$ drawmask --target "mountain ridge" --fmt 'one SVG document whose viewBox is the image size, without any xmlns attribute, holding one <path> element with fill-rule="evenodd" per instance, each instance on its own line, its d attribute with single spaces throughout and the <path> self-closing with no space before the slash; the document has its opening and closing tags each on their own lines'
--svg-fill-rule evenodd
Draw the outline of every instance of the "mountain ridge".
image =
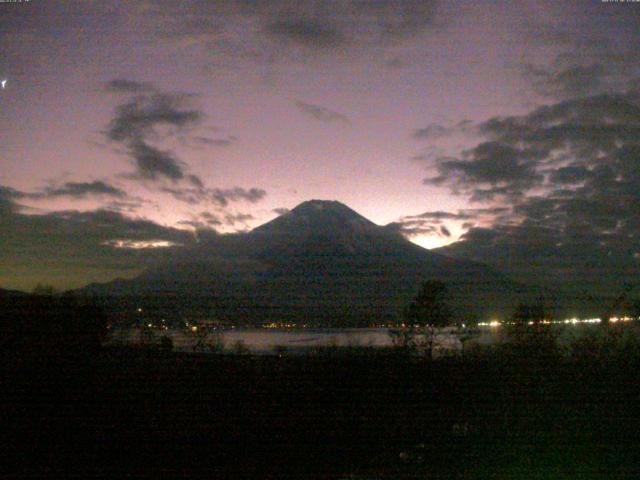
<svg viewBox="0 0 640 480">
<path fill-rule="evenodd" d="M 274 321 L 332 326 L 362 326 L 376 323 L 397 321 L 423 280 L 438 279 L 448 284 L 450 297 L 461 319 L 506 313 L 525 289 L 484 265 L 455 259 L 431 252 L 409 241 L 396 232 L 372 222 L 338 201 L 311 200 L 245 234 L 219 235 L 179 253 L 133 279 L 86 286 L 82 291 L 98 296 L 145 296 L 160 304 L 171 305 L 175 312 L 186 312 L 193 316 L 210 316 L 230 322 L 264 323 Z"/>
</svg>

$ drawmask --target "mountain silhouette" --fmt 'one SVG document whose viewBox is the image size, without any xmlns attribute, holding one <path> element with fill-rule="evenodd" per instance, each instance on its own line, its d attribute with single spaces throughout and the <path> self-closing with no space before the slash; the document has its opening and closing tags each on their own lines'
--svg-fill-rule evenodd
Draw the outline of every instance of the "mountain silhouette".
<svg viewBox="0 0 640 480">
<path fill-rule="evenodd" d="M 401 319 L 403 310 L 417 292 L 422 281 L 436 279 L 447 283 L 451 304 L 458 320 L 481 318 L 509 311 L 517 300 L 530 292 L 482 264 L 458 260 L 434 253 L 410 242 L 395 231 L 375 224 L 338 201 L 310 200 L 299 205 L 289 212 L 247 233 L 227 235 L 211 235 L 203 239 L 194 247 L 185 248 L 131 280 L 118 280 L 105 284 L 93 284 L 81 290 L 94 295 L 118 299 L 109 303 L 126 306 L 120 314 L 126 316 L 140 302 L 164 316 L 168 312 L 182 316 L 216 318 L 223 322 L 260 324 L 275 321 L 324 326 L 358 326 L 394 322 Z"/>
</svg>

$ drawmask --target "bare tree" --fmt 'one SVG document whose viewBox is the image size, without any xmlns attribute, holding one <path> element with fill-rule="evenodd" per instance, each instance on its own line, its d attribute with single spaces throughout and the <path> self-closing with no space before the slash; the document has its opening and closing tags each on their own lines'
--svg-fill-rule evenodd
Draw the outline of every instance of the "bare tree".
<svg viewBox="0 0 640 480">
<path fill-rule="evenodd" d="M 448 302 L 448 289 L 444 282 L 436 280 L 429 280 L 422 283 L 420 290 L 406 310 L 406 318 L 410 329 L 414 329 L 416 334 L 419 332 L 422 333 L 422 342 L 417 340 L 417 335 L 414 335 L 414 345 L 424 347 L 429 359 L 433 359 L 433 354 L 437 330 L 452 324 L 452 312 Z"/>
</svg>

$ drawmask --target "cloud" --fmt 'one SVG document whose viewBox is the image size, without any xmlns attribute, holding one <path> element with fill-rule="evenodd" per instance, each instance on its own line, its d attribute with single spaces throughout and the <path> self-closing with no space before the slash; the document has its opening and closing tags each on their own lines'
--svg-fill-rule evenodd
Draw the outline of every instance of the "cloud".
<svg viewBox="0 0 640 480">
<path fill-rule="evenodd" d="M 433 235 L 448 238 L 452 236 L 450 228 L 444 224 L 445 221 L 450 224 L 455 224 L 459 225 L 466 230 L 477 223 L 486 224 L 491 224 L 498 218 L 510 212 L 512 208 L 504 207 L 489 207 L 491 208 L 460 209 L 456 212 L 438 211 L 428 211 L 415 215 L 403 216 L 395 222 L 386 226 L 390 230 L 398 232 L 408 238 L 411 238 L 422 235 Z"/>
<path fill-rule="evenodd" d="M 604 66 L 600 64 L 582 65 L 574 65 L 566 67 L 540 67 L 530 64 L 524 64 L 522 67 L 522 74 L 530 81 L 537 92 L 545 96 L 560 98 L 573 98 L 601 92 L 605 88 L 607 81 L 607 72 Z"/>
<path fill-rule="evenodd" d="M 468 134 L 474 132 L 475 127 L 472 121 L 468 120 L 463 120 L 455 124 L 447 126 L 435 123 L 431 123 L 427 127 L 415 129 L 411 135 L 412 139 L 421 141 L 428 140 L 437 140 L 449 137 L 456 134 Z"/>
<path fill-rule="evenodd" d="M 101 195 L 110 196 L 118 198 L 123 198 L 127 196 L 124 191 L 103 181 L 94 181 L 92 182 L 67 182 L 58 187 L 52 188 L 47 188 L 45 192 L 46 196 L 51 197 L 61 196 L 80 197 L 84 197 L 88 195 Z"/>
<path fill-rule="evenodd" d="M 126 192 L 104 181 L 93 181 L 91 182 L 67 182 L 58 186 L 49 186 L 40 191 L 30 192 L 21 191 L 5 186 L 0 186 L 0 198 L 4 198 L 11 201 L 18 200 L 35 200 L 67 196 L 74 198 L 81 198 L 94 195 L 96 196 L 111 197 L 118 199 L 123 199 L 127 197 Z"/>
<path fill-rule="evenodd" d="M 241 224 L 246 227 L 248 222 L 254 219 L 253 215 L 245 213 L 237 213 L 233 214 L 225 214 L 225 224 L 229 226 L 234 226 L 237 224 Z"/>
<path fill-rule="evenodd" d="M 197 231 L 208 230 L 215 230 L 213 228 L 224 224 L 216 215 L 210 212 L 204 211 L 197 215 L 193 216 L 193 220 L 183 220 L 178 222 L 178 224 L 187 226 L 193 228 Z"/>
<path fill-rule="evenodd" d="M 273 22 L 267 25 L 265 30 L 268 35 L 275 38 L 290 41 L 309 48 L 322 49 L 335 48 L 345 43 L 345 38 L 331 22 L 325 19 L 284 18 Z"/>
<path fill-rule="evenodd" d="M 178 159 L 172 151 L 160 148 L 150 143 L 161 140 L 163 135 L 170 136 L 183 132 L 188 128 L 198 124 L 204 116 L 201 111 L 188 107 L 188 102 L 194 98 L 194 94 L 180 93 L 162 93 L 150 85 L 127 80 L 118 79 L 107 83 L 107 90 L 129 94 L 128 100 L 118 106 L 105 132 L 107 139 L 125 147 L 136 168 L 135 172 L 128 177 L 155 181 L 159 180 L 180 181 L 186 176 L 186 165 Z M 192 183 L 195 176 L 189 174 L 188 178 Z"/>
<path fill-rule="evenodd" d="M 106 85 L 106 89 L 111 92 L 118 93 L 146 93 L 155 91 L 155 87 L 151 84 L 147 82 L 140 82 L 124 79 L 116 79 L 109 81 Z"/>
<path fill-rule="evenodd" d="M 222 189 L 218 188 L 214 189 L 209 192 L 212 200 L 220 206 L 227 206 L 229 202 L 244 201 L 252 203 L 256 203 L 261 200 L 266 196 L 266 191 L 262 189 L 256 188 L 245 189 L 241 187 L 234 187 L 227 189 Z"/>
<path fill-rule="evenodd" d="M 532 55 L 538 62 L 525 61 L 517 67 L 524 80 L 532 85 L 537 94 L 557 100 L 563 100 L 608 93 L 622 93 L 632 87 L 634 80 L 640 76 L 638 66 L 640 59 L 640 38 L 637 34 L 640 23 L 637 15 L 632 14 L 632 10 L 621 8 L 613 10 L 606 6 L 595 3 L 576 9 L 576 5 L 567 7 L 561 14 L 567 18 L 571 18 L 570 22 L 562 21 L 543 24 L 532 24 L 528 34 L 531 43 L 540 45 L 547 54 L 542 56 Z M 553 52 L 557 54 L 550 57 L 549 52 Z"/>
<path fill-rule="evenodd" d="M 191 174 L 187 176 L 188 181 L 195 187 L 200 189 L 204 189 L 204 184 L 202 180 L 197 175 Z"/>
<path fill-rule="evenodd" d="M 224 148 L 233 146 L 239 142 L 239 138 L 235 135 L 222 133 L 222 128 L 213 126 L 194 126 L 183 129 L 183 132 L 175 136 L 181 145 L 191 149 L 201 150 L 209 147 Z"/>
<path fill-rule="evenodd" d="M 303 102 L 296 99 L 295 104 L 300 112 L 316 120 L 326 123 L 341 123 L 344 125 L 350 125 L 350 120 L 345 115 L 321 106 Z"/>
<path fill-rule="evenodd" d="M 560 184 L 580 184 L 587 180 L 591 174 L 590 170 L 583 166 L 578 165 L 576 166 L 569 166 L 557 168 L 550 171 L 550 179 L 551 183 Z"/>
<path fill-rule="evenodd" d="M 335 2 L 320 2 L 313 0 L 282 0 L 250 2 L 243 0 L 233 0 L 225 2 L 211 2 L 204 0 L 195 0 L 191 2 L 172 2 L 168 0 L 152 0 L 146 17 L 161 38 L 175 45 L 189 47 L 196 45 L 205 46 L 213 57 L 220 59 L 216 64 L 225 64 L 239 59 L 270 63 L 282 58 L 308 59 L 310 55 L 341 55 L 351 49 L 370 48 L 377 51 L 387 47 L 392 47 L 434 27 L 438 1 L 432 0 L 405 0 L 401 2 L 346 0 Z"/>
<path fill-rule="evenodd" d="M 204 116 L 203 112 L 190 106 L 190 102 L 195 98 L 194 94 L 178 92 L 170 93 L 160 91 L 151 84 L 122 79 L 117 79 L 107 83 L 106 89 L 113 92 L 127 94 L 126 100 L 116 107 L 115 113 L 104 133 L 107 139 L 123 147 L 135 167 L 135 171 L 125 175 L 125 178 L 156 182 L 160 191 L 172 195 L 175 199 L 193 205 L 204 203 L 213 203 L 224 207 L 231 201 L 245 200 L 254 203 L 263 198 L 266 192 L 260 189 L 252 188 L 248 190 L 238 187 L 227 189 L 209 189 L 198 175 L 189 172 L 188 165 L 179 158 L 174 151 L 158 146 L 165 138 L 175 137 L 184 146 L 228 146 L 238 141 L 237 137 L 232 135 L 220 138 L 210 138 L 197 133 L 206 130 L 219 131 L 218 127 L 203 127 L 199 125 Z"/>
<path fill-rule="evenodd" d="M 401 234 L 407 238 L 412 238 L 425 235 L 433 235 L 441 237 L 445 236 L 449 237 L 451 233 L 445 234 L 445 232 L 449 232 L 445 227 L 443 231 L 443 225 L 439 225 L 439 221 L 434 222 L 427 219 L 422 219 L 414 217 L 404 217 L 396 222 L 389 223 L 384 227 L 389 231 Z"/>
<path fill-rule="evenodd" d="M 429 211 L 418 215 L 406 217 L 402 218 L 423 219 L 437 220 L 448 219 L 468 219 L 473 217 L 469 214 L 461 213 L 456 213 L 441 211 Z"/>
<path fill-rule="evenodd" d="M 194 94 L 174 93 L 154 93 L 136 95 L 127 102 L 118 106 L 114 117 L 111 121 L 106 132 L 108 139 L 118 142 L 137 142 L 151 136 L 157 136 L 156 128 L 160 126 L 167 126 L 179 129 L 195 124 L 202 119 L 203 113 L 198 110 L 186 108 L 185 103 L 194 97 Z"/>
<path fill-rule="evenodd" d="M 396 233 L 409 238 L 425 235 L 439 235 L 439 231 L 437 227 L 428 224 L 417 222 L 393 222 L 384 226 L 390 232 Z"/>
<path fill-rule="evenodd" d="M 451 133 L 451 129 L 438 124 L 433 123 L 424 128 L 415 129 L 411 135 L 412 138 L 416 140 L 428 140 L 441 138 L 447 136 Z"/>
<path fill-rule="evenodd" d="M 212 138 L 199 135 L 193 136 L 181 136 L 180 141 L 185 145 L 190 147 L 195 148 L 211 146 L 218 147 L 228 147 L 233 145 L 238 142 L 238 137 L 233 135 L 228 135 L 224 137 L 218 138 Z"/>
<path fill-rule="evenodd" d="M 516 196 L 531 188 L 542 179 L 535 170 L 535 152 L 518 148 L 502 142 L 491 141 L 484 142 L 469 150 L 462 152 L 461 158 L 439 157 L 436 165 L 438 172 L 437 176 L 425 179 L 425 183 L 429 183 L 438 185 L 446 183 L 467 194 L 471 194 L 474 199 L 490 199 L 497 195 Z"/>
<path fill-rule="evenodd" d="M 256 203 L 262 200 L 266 196 L 267 192 L 262 189 L 254 187 L 247 189 L 238 186 L 230 188 L 205 188 L 197 185 L 192 187 L 173 187 L 165 186 L 160 189 L 163 192 L 171 195 L 177 200 L 191 205 L 210 204 L 214 205 L 218 208 L 225 208 L 231 203 L 243 201 L 251 203 Z"/>
<path fill-rule="evenodd" d="M 169 151 L 163 151 L 141 141 L 139 142 L 132 142 L 129 146 L 129 150 L 131 157 L 135 160 L 137 168 L 135 176 L 142 179 L 156 180 L 161 177 L 174 181 L 180 180 L 184 178 L 184 165 Z"/>
<path fill-rule="evenodd" d="M 458 158 L 441 160 L 437 165 L 439 175 L 427 180 L 479 201 L 490 200 L 507 211 L 497 212 L 492 224 L 482 229 L 472 228 L 456 243 L 444 249 L 445 253 L 488 263 L 514 274 L 521 280 L 581 285 L 602 292 L 611 289 L 638 269 L 636 254 L 640 228 L 640 170 L 637 165 L 640 159 L 640 91 L 630 90 L 623 93 L 607 93 L 561 101 L 537 108 L 525 115 L 492 118 L 478 125 L 483 141 L 472 148 L 465 150 Z"/>
<path fill-rule="evenodd" d="M 62 211 L 31 215 L 26 214 L 3 195 L 4 188 L 0 186 L 0 229 L 4 232 L 0 237 L 0 262 L 3 266 L 3 282 L 16 288 L 29 290 L 39 282 L 49 283 L 62 288 L 80 287 L 90 282 L 111 280 L 117 277 L 126 277 L 138 274 L 144 268 L 166 256 L 166 248 L 179 248 L 175 245 L 190 245 L 195 241 L 190 232 L 163 226 L 143 218 L 133 218 L 118 212 L 103 210 L 95 210 L 86 212 L 72 211 Z M 2 215 L 3 208 L 8 203 L 11 207 Z"/>
<path fill-rule="evenodd" d="M 286 208 L 276 208 L 272 210 L 272 211 L 278 215 L 284 215 L 290 212 L 290 209 Z"/>
</svg>

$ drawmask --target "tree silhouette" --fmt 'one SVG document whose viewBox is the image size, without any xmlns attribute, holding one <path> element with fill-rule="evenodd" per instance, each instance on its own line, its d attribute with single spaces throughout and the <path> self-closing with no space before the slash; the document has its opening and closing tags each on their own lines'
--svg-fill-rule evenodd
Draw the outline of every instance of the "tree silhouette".
<svg viewBox="0 0 640 480">
<path fill-rule="evenodd" d="M 406 343 L 424 347 L 429 358 L 432 359 L 436 333 L 438 328 L 442 328 L 452 324 L 452 312 L 447 299 L 448 288 L 444 282 L 437 280 L 429 280 L 422 283 L 420 290 L 409 306 L 406 311 L 406 318 L 412 338 Z M 423 340 L 420 344 L 417 340 L 417 333 L 416 329 L 423 333 Z"/>
<path fill-rule="evenodd" d="M 515 310 L 510 319 L 510 323 L 511 323 L 517 326 L 525 326 L 531 324 L 533 325 L 538 324 L 546 318 L 547 314 L 544 306 L 541 301 L 531 304 L 521 303 L 517 305 Z"/>
<path fill-rule="evenodd" d="M 0 347 L 24 355 L 72 356 L 78 354 L 88 354 L 100 348 L 106 337 L 108 328 L 108 319 L 100 307 L 84 299 L 71 296 L 30 295 L 29 294 L 0 299 Z"/>
<path fill-rule="evenodd" d="M 631 310 L 631 316 L 637 320 L 640 320 L 640 298 L 637 298 L 632 301 Z"/>
<path fill-rule="evenodd" d="M 34 294 L 32 295 L 45 296 L 50 297 L 55 295 L 58 291 L 52 285 L 39 283 L 34 288 L 32 293 Z"/>
<path fill-rule="evenodd" d="M 544 320 L 549 320 L 550 314 L 544 304 L 543 299 L 539 299 L 533 303 L 521 303 L 517 305 L 509 320 L 506 330 L 506 332 L 512 343 L 524 356 L 548 356 L 557 353 L 557 346 L 556 341 L 557 333 L 552 326 Z"/>
<path fill-rule="evenodd" d="M 412 301 L 407 310 L 407 319 L 410 324 L 420 327 L 441 328 L 451 324 L 452 313 L 447 300 L 447 287 L 444 282 L 436 280 L 430 280 L 422 283 L 421 288 L 417 296 Z"/>
</svg>

